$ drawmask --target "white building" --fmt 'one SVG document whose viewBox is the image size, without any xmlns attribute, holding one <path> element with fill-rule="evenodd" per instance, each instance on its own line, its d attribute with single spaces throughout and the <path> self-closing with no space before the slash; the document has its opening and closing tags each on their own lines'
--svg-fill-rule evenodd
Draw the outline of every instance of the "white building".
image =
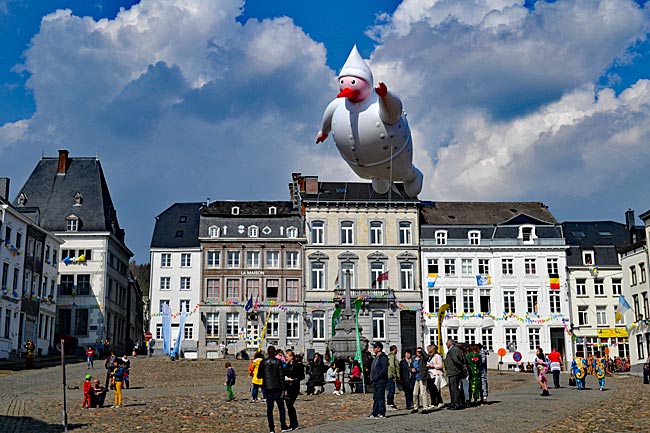
<svg viewBox="0 0 650 433">
<path fill-rule="evenodd" d="M 467 343 L 481 343 L 490 350 L 489 368 L 497 368 L 499 359 L 495 353 L 501 348 L 507 349 L 503 367 L 514 367 L 519 354 L 521 362 L 533 361 L 536 347 L 541 346 L 547 353 L 554 346 L 563 354 L 565 361 L 571 358 L 571 340 L 566 330 L 569 322 L 569 302 L 566 281 L 566 249 L 561 227 L 545 205 L 533 202 L 493 203 L 449 202 L 423 202 L 420 215 L 421 271 L 425 313 L 431 316 L 427 321 L 426 340 L 434 344 L 438 343 L 437 313 L 441 305 L 450 304 L 442 326 L 443 340 L 448 338 Z"/>
<path fill-rule="evenodd" d="M 173 345 L 177 339 L 180 325 L 180 312 L 188 312 L 183 330 L 183 354 L 188 357 L 197 355 L 199 336 L 200 315 L 197 310 L 201 299 L 201 274 L 202 266 L 199 233 L 200 211 L 204 203 L 176 203 L 157 216 L 150 249 L 151 270 L 150 283 L 149 330 L 153 333 L 154 354 L 162 354 L 162 309 L 164 304 L 169 305 L 172 312 L 172 330 L 171 337 Z"/>
</svg>

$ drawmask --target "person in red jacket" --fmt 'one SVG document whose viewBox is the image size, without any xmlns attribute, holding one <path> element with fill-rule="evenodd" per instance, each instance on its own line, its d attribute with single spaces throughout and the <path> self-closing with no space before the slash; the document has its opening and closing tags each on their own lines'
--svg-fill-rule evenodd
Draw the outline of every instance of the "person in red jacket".
<svg viewBox="0 0 650 433">
<path fill-rule="evenodd" d="M 94 360 L 95 352 L 93 348 L 89 346 L 87 350 L 86 349 L 87 363 L 87 369 L 94 368 L 94 363 L 93 365 Z"/>
<path fill-rule="evenodd" d="M 93 391 L 92 390 L 92 382 L 91 384 L 92 376 L 90 375 L 86 375 L 84 384 L 83 389 L 83 393 L 84 397 L 82 405 L 82 409 L 89 409 L 91 406 L 91 399 Z"/>
</svg>

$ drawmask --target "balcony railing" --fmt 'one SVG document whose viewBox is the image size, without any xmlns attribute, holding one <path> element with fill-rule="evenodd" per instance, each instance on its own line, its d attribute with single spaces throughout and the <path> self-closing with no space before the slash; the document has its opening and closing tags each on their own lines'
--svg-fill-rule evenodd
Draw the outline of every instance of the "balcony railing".
<svg viewBox="0 0 650 433">
<path fill-rule="evenodd" d="M 371 288 L 369 289 L 355 288 L 350 290 L 351 295 L 352 299 L 360 298 L 394 298 L 394 291 L 387 289 L 375 289 Z M 335 289 L 335 296 L 340 297 L 345 297 L 345 289 Z"/>
</svg>

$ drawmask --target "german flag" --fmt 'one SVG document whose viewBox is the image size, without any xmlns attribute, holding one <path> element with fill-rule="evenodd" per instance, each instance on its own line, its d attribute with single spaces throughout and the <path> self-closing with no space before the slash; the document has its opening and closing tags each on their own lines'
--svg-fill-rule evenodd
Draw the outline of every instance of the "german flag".
<svg viewBox="0 0 650 433">
<path fill-rule="evenodd" d="M 560 279 L 558 274 L 550 274 L 549 277 L 550 289 L 553 290 L 559 290 L 560 288 Z"/>
</svg>

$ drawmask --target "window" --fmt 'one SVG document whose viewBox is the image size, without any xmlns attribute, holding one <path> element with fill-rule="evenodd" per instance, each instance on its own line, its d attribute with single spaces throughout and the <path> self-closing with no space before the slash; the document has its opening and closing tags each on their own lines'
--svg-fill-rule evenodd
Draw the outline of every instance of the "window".
<svg viewBox="0 0 650 433">
<path fill-rule="evenodd" d="M 341 224 L 341 237 L 340 241 L 342 245 L 352 245 L 354 242 L 354 223 L 350 221 L 342 221 Z"/>
<path fill-rule="evenodd" d="M 51 247 L 48 245 L 46 245 L 45 250 L 45 258 L 44 256 L 45 261 L 49 263 L 50 259 Z"/>
<path fill-rule="evenodd" d="M 239 321 L 239 312 L 235 313 L 226 313 L 226 332 L 227 336 L 232 337 L 238 335 Z"/>
<path fill-rule="evenodd" d="M 220 295 L 220 281 L 221 280 L 217 279 L 210 278 L 206 280 L 206 299 L 218 299 Z"/>
<path fill-rule="evenodd" d="M 167 253 L 163 253 L 162 255 L 161 253 L 161 267 L 171 267 L 171 254 Z"/>
<path fill-rule="evenodd" d="M 208 230 L 208 233 L 209 237 L 214 238 L 219 237 L 220 235 L 220 228 L 216 226 L 210 226 Z"/>
<path fill-rule="evenodd" d="M 74 275 L 61 275 L 61 279 L 60 290 L 59 294 L 62 295 L 72 295 L 74 290 Z"/>
<path fill-rule="evenodd" d="M 646 281 L 646 273 L 645 264 L 643 263 L 639 263 L 639 267 L 640 283 L 645 283 Z"/>
<path fill-rule="evenodd" d="M 312 221 L 310 225 L 311 227 L 311 243 L 315 245 L 320 245 L 324 244 L 324 221 Z"/>
<path fill-rule="evenodd" d="M 83 336 L 88 335 L 88 325 L 89 309 L 75 309 L 75 335 Z"/>
<path fill-rule="evenodd" d="M 594 282 L 594 286 L 595 296 L 604 296 L 605 294 L 604 284 L 604 280 L 602 279 L 595 279 Z"/>
<path fill-rule="evenodd" d="M 184 235 L 184 230 L 177 230 L 175 236 L 178 237 L 183 237 Z"/>
<path fill-rule="evenodd" d="M 428 259 L 427 262 L 427 270 L 428 274 L 438 274 L 439 272 L 438 259 Z"/>
<path fill-rule="evenodd" d="M 597 325 L 600 326 L 606 326 L 607 324 L 607 315 L 606 306 L 596 306 L 596 313 Z"/>
<path fill-rule="evenodd" d="M 355 262 L 341 262 L 339 267 L 340 271 L 339 282 L 336 284 L 340 287 L 345 288 L 348 283 L 347 276 L 349 272 L 349 278 L 350 289 L 354 289 L 356 287 L 355 280 Z"/>
<path fill-rule="evenodd" d="M 430 289 L 428 298 L 429 302 L 429 311 L 432 312 L 437 312 L 440 308 L 440 301 L 439 297 L 440 291 L 439 289 Z"/>
<path fill-rule="evenodd" d="M 33 255 L 34 249 L 34 241 L 31 237 L 27 237 L 27 255 L 29 256 Z M 22 233 L 18 232 L 16 234 L 16 240 L 15 244 L 16 248 L 21 249 L 22 249 Z"/>
<path fill-rule="evenodd" d="M 71 216 L 67 218 L 66 219 L 66 231 L 78 231 L 79 229 L 79 219 L 75 216 Z"/>
<path fill-rule="evenodd" d="M 58 261 L 58 254 L 57 250 L 53 249 L 52 256 L 52 265 L 55 266 L 57 265 Z"/>
<path fill-rule="evenodd" d="M 619 296 L 622 292 L 622 280 L 617 278 L 618 279 L 612 279 L 612 292 L 613 296 Z"/>
<path fill-rule="evenodd" d="M 400 290 L 413 290 L 414 286 L 413 277 L 413 264 L 408 262 L 403 262 L 405 263 L 400 263 Z"/>
<path fill-rule="evenodd" d="M 27 270 L 25 270 L 24 274 L 23 289 L 23 293 L 28 293 L 30 289 L 31 285 L 31 272 Z M 18 288 L 18 269 L 15 269 L 14 272 L 13 289 L 15 292 Z M 76 289 L 73 289 L 73 295 L 76 295 Z"/>
<path fill-rule="evenodd" d="M 161 299 L 159 302 L 159 313 L 163 313 L 164 307 L 170 305 L 170 300 L 166 299 Z"/>
<path fill-rule="evenodd" d="M 555 290 L 551 290 L 550 292 L 549 290 L 549 301 L 550 313 L 561 313 L 561 309 L 560 294 L 559 292 Z"/>
<path fill-rule="evenodd" d="M 270 314 L 268 318 L 267 325 L 267 336 L 273 337 L 276 338 L 279 336 L 279 314 L 277 313 L 268 313 Z"/>
<path fill-rule="evenodd" d="M 586 265 L 593 265 L 594 263 L 594 252 L 592 251 L 583 251 L 583 264 Z"/>
<path fill-rule="evenodd" d="M 648 294 L 647 292 L 643 292 L 642 294 L 643 302 L 644 318 L 648 319 L 650 317 L 649 314 Z M 650 343 L 650 338 L 649 341 Z"/>
<path fill-rule="evenodd" d="M 276 215 L 277 213 L 277 207 L 273 206 L 272 206 L 270 207 L 269 208 L 269 215 Z"/>
<path fill-rule="evenodd" d="M 578 325 L 581 326 L 587 326 L 588 324 L 588 306 L 578 306 Z"/>
<path fill-rule="evenodd" d="M 248 228 L 248 237 L 258 237 L 259 235 L 259 228 L 256 226 L 251 226 L 249 227 Z"/>
<path fill-rule="evenodd" d="M 515 313 L 516 310 L 515 305 L 515 291 L 513 290 L 504 290 L 503 292 L 504 306 L 504 310 L 509 313 Z"/>
<path fill-rule="evenodd" d="M 437 328 L 428 328 L 429 336 L 429 344 L 436 345 L 437 347 L 438 343 L 438 332 Z"/>
<path fill-rule="evenodd" d="M 6 225 L 5 230 L 5 239 L 4 237 L 5 243 L 11 243 L 11 235 L 12 231 L 10 227 Z"/>
<path fill-rule="evenodd" d="M 637 284 L 637 279 L 636 268 L 633 264 L 633 266 L 630 266 L 630 273 L 631 285 L 633 286 Z"/>
<path fill-rule="evenodd" d="M 370 276 L 370 280 L 373 288 L 384 290 L 386 284 L 386 280 L 380 277 L 385 272 L 384 264 L 381 262 L 371 262 Z"/>
<path fill-rule="evenodd" d="M 484 347 L 487 350 L 491 352 L 493 351 L 493 328 L 482 328 L 481 331 L 481 343 Z"/>
<path fill-rule="evenodd" d="M 285 255 L 286 263 L 286 267 L 292 269 L 299 268 L 299 251 L 286 251 Z"/>
<path fill-rule="evenodd" d="M 644 345 L 643 335 L 638 335 L 636 336 L 637 340 L 637 351 L 638 359 L 645 359 L 644 348 L 645 343 Z"/>
<path fill-rule="evenodd" d="M 35 258 L 39 260 L 42 258 L 42 243 L 37 241 L 35 245 Z"/>
<path fill-rule="evenodd" d="M 539 313 L 538 308 L 538 291 L 536 290 L 527 290 L 526 292 L 527 306 L 527 312 L 537 314 Z"/>
<path fill-rule="evenodd" d="M 463 289 L 463 311 L 467 313 L 472 313 L 475 311 L 474 306 L 474 290 L 472 289 Z"/>
<path fill-rule="evenodd" d="M 447 245 L 447 232 L 445 231 L 436 231 L 435 234 L 436 245 Z"/>
<path fill-rule="evenodd" d="M 279 267 L 280 259 L 280 252 L 278 251 L 266 251 L 266 261 L 265 263 L 267 268 L 277 268 Z"/>
<path fill-rule="evenodd" d="M 179 312 L 184 312 L 189 313 L 190 311 L 190 300 L 180 300 L 179 303 Z"/>
<path fill-rule="evenodd" d="M 540 329 L 541 328 L 528 328 L 529 346 L 529 350 L 532 350 L 530 351 L 536 350 L 536 348 L 541 346 Z"/>
<path fill-rule="evenodd" d="M 235 206 L 234 205 L 231 209 L 231 215 L 239 215 L 240 211 L 239 207 Z"/>
<path fill-rule="evenodd" d="M 155 338 L 158 340 L 161 340 L 162 338 L 162 324 L 158 324 L 157 326 L 156 324 L 156 334 Z"/>
<path fill-rule="evenodd" d="M 474 274 L 473 269 L 473 263 L 472 259 L 461 259 L 461 271 L 463 276 L 469 276 Z"/>
<path fill-rule="evenodd" d="M 193 338 L 193 325 L 185 325 L 184 330 L 184 339 L 188 340 L 192 340 Z"/>
<path fill-rule="evenodd" d="M 206 263 L 207 267 L 211 268 L 215 268 L 220 267 L 220 263 L 221 251 L 213 250 L 207 250 L 206 255 Z"/>
<path fill-rule="evenodd" d="M 287 339 L 298 339 L 300 334 L 299 335 L 300 313 L 287 313 L 286 318 L 286 326 L 287 324 L 286 335 Z"/>
<path fill-rule="evenodd" d="M 273 300 L 278 298 L 279 292 L 279 280 L 277 279 L 269 279 L 267 280 L 266 281 L 266 299 L 271 299 Z"/>
<path fill-rule="evenodd" d="M 586 294 L 586 280 L 584 279 L 576 279 L 576 294 L 579 296 L 585 296 Z"/>
<path fill-rule="evenodd" d="M 370 223 L 370 245 L 379 245 L 383 244 L 383 222 L 374 221 Z"/>
<path fill-rule="evenodd" d="M 191 265 L 191 255 L 188 253 L 182 253 L 181 256 L 181 267 L 190 267 Z"/>
<path fill-rule="evenodd" d="M 323 312 L 314 312 L 312 315 L 312 335 L 314 340 L 325 340 L 325 320 Z"/>
<path fill-rule="evenodd" d="M 489 270 L 489 259 L 478 259 L 478 273 L 482 275 L 487 275 L 490 273 Z"/>
<path fill-rule="evenodd" d="M 449 307 L 447 311 L 451 314 L 453 314 L 457 312 L 457 310 L 456 289 L 446 289 L 445 294 L 446 294 L 445 303 L 449 305 Z"/>
<path fill-rule="evenodd" d="M 251 297 L 257 299 L 260 294 L 260 279 L 246 279 L 245 284 L 246 290 L 244 295 L 244 299 L 250 299 Z"/>
<path fill-rule="evenodd" d="M 528 275 L 535 275 L 536 273 L 536 262 L 534 258 L 525 258 L 524 260 L 525 274 Z"/>
<path fill-rule="evenodd" d="M 294 227 L 289 227 L 286 232 L 288 238 L 297 238 L 298 236 L 298 229 Z"/>
<path fill-rule="evenodd" d="M 258 251 L 247 251 L 246 254 L 246 264 L 248 268 L 259 268 L 260 266 L 260 252 Z"/>
<path fill-rule="evenodd" d="M 507 349 L 509 352 L 513 352 L 517 351 L 517 328 L 505 328 L 505 341 Z"/>
<path fill-rule="evenodd" d="M 240 300 L 240 281 L 237 279 L 226 279 L 226 296 L 227 300 Z"/>
<path fill-rule="evenodd" d="M 205 313 L 206 323 L 206 338 L 215 338 L 219 336 L 219 312 L 209 312 Z"/>
<path fill-rule="evenodd" d="M 559 274 L 559 270 L 558 259 L 556 258 L 547 258 L 547 271 L 548 275 L 555 275 Z"/>
<path fill-rule="evenodd" d="M 385 313 L 382 311 L 373 311 L 372 316 L 372 334 L 373 340 L 385 340 L 385 324 L 386 326 Z"/>
<path fill-rule="evenodd" d="M 489 289 L 479 289 L 480 297 L 480 312 L 484 313 L 488 313 L 492 311 L 491 308 L 491 290 Z"/>
<path fill-rule="evenodd" d="M 465 328 L 464 331 L 464 336 L 465 340 L 464 342 L 468 344 L 476 344 L 476 328 Z"/>
<path fill-rule="evenodd" d="M 320 262 L 311 262 L 311 286 L 312 290 L 321 290 L 325 289 L 325 267 L 324 263 Z"/>
<path fill-rule="evenodd" d="M 455 342 L 458 342 L 458 328 L 453 327 L 449 327 L 446 329 L 447 335 L 447 339 L 451 339 Z"/>
<path fill-rule="evenodd" d="M 480 232 L 478 231 L 470 231 L 468 235 L 470 245 L 480 245 Z"/>
<path fill-rule="evenodd" d="M 514 275 L 513 259 L 509 258 L 510 259 L 502 259 L 502 274 L 505 275 Z"/>
<path fill-rule="evenodd" d="M 635 319 L 638 320 L 639 318 L 640 312 L 639 303 L 638 294 L 634 294 L 633 297 L 633 303 Z"/>
<path fill-rule="evenodd" d="M 522 226 L 520 227 L 519 228 L 519 232 L 518 239 L 521 239 L 524 244 L 532 244 L 537 237 L 535 233 L 535 227 L 533 226 Z"/>
<path fill-rule="evenodd" d="M 227 267 L 230 268 L 236 268 L 240 267 L 240 252 L 238 251 L 227 251 Z"/>
<path fill-rule="evenodd" d="M 88 274 L 77 274 L 77 295 L 91 295 L 90 275 Z"/>
<path fill-rule="evenodd" d="M 287 279 L 285 282 L 286 289 L 286 293 L 285 300 L 288 302 L 299 302 L 299 279 Z"/>
<path fill-rule="evenodd" d="M 191 277 L 180 277 L 180 290 L 191 290 Z"/>
<path fill-rule="evenodd" d="M 456 274 L 456 260 L 454 259 L 445 259 L 444 262 L 444 267 L 445 275 L 448 276 L 455 276 Z"/>
<path fill-rule="evenodd" d="M 411 245 L 413 241 L 412 234 L 412 226 L 411 222 L 403 221 L 399 223 L 399 245 Z"/>
</svg>

